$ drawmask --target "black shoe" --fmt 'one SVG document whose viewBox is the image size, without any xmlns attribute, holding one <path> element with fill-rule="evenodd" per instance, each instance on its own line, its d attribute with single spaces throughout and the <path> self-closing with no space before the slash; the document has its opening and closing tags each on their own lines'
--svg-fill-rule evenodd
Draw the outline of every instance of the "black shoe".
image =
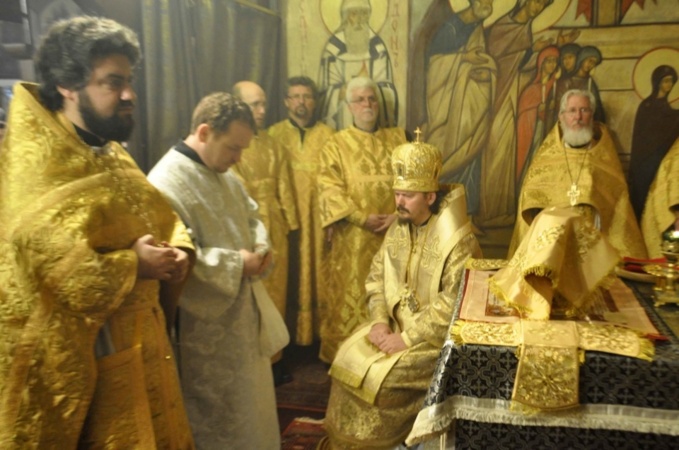
<svg viewBox="0 0 679 450">
<path fill-rule="evenodd" d="M 282 361 L 278 361 L 272 365 L 272 369 L 274 381 L 274 384 L 276 387 L 284 384 L 289 383 L 294 379 L 288 370 L 286 365 Z"/>
</svg>

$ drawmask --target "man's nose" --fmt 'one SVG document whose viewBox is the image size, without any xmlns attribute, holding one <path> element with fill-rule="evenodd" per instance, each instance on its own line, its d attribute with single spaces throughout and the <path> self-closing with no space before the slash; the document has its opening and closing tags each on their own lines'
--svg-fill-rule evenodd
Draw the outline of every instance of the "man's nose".
<svg viewBox="0 0 679 450">
<path fill-rule="evenodd" d="M 137 99 L 136 93 L 130 84 L 122 90 L 120 99 L 128 101 L 133 101 Z"/>
</svg>

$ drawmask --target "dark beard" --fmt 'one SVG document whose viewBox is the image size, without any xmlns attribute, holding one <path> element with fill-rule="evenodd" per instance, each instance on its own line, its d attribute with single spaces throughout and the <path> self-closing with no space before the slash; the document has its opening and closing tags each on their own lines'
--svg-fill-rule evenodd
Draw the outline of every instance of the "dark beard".
<svg viewBox="0 0 679 450">
<path fill-rule="evenodd" d="M 121 142 L 127 140 L 131 135 L 134 125 L 134 121 L 131 115 L 120 116 L 117 112 L 109 117 L 103 117 L 96 111 L 89 97 L 85 91 L 79 91 L 79 110 L 85 126 L 90 132 L 103 139 Z M 128 107 L 133 105 L 131 101 L 127 100 L 120 100 L 119 104 L 119 108 Z"/>
</svg>

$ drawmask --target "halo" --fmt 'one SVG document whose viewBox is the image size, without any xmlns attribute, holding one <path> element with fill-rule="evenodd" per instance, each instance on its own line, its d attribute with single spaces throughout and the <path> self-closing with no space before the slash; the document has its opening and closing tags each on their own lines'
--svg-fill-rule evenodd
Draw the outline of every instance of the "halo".
<svg viewBox="0 0 679 450">
<path fill-rule="evenodd" d="M 679 49 L 670 47 L 660 47 L 649 51 L 642 55 L 637 61 L 634 68 L 632 78 L 634 89 L 638 96 L 643 99 L 649 96 L 652 92 L 651 74 L 660 65 L 667 65 L 673 67 L 679 74 Z M 679 98 L 679 82 L 677 82 L 668 96 L 668 100 L 671 104 Z"/>
<path fill-rule="evenodd" d="M 320 10 L 323 22 L 328 32 L 332 35 L 338 29 L 341 24 L 341 1 L 327 0 L 319 0 Z M 388 0 L 369 0 L 371 5 L 371 16 L 369 20 L 370 27 L 375 33 L 379 33 L 386 20 L 388 5 Z"/>
</svg>

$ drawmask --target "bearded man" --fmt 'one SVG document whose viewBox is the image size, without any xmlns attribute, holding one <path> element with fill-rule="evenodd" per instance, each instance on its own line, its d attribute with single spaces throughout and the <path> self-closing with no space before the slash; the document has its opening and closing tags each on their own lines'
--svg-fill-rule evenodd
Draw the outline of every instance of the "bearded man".
<svg viewBox="0 0 679 450">
<path fill-rule="evenodd" d="M 0 436 L 0 448 L 142 448 L 193 449 L 193 441 L 181 395 L 173 354 L 166 332 L 163 309 L 173 315 L 172 297 L 161 297 L 161 293 L 183 281 L 189 269 L 188 253 L 194 252 L 187 230 L 158 191 L 154 188 L 119 142 L 128 140 L 133 126 L 132 115 L 136 98 L 131 78 L 141 54 L 138 39 L 132 30 L 106 18 L 78 17 L 56 23 L 48 32 L 36 56 L 40 85 L 17 83 L 9 114 L 7 137 L 0 155 L 0 224 Z"/>
<path fill-rule="evenodd" d="M 398 121 L 397 110 L 398 101 L 391 62 L 385 43 L 369 26 L 371 11 L 370 0 L 343 0 L 341 6 L 342 24 L 329 39 L 322 54 L 319 75 L 319 86 L 322 98 L 320 118 L 328 125 L 336 130 L 340 130 L 352 125 L 352 116 L 344 104 L 347 83 L 355 77 L 365 77 L 373 79 L 377 84 L 381 127 L 395 127 Z"/>
<path fill-rule="evenodd" d="M 536 153 L 524 180 L 519 199 L 518 215 L 509 251 L 509 258 L 513 255 L 536 215 L 543 209 L 554 206 L 559 207 L 570 206 L 575 208 L 606 236 L 620 255 L 641 258 L 646 258 L 646 249 L 630 203 L 627 185 L 613 140 L 606 126 L 593 120 L 596 105 L 593 93 L 583 90 L 569 90 L 562 96 L 560 107 L 559 120 Z"/>
<path fill-rule="evenodd" d="M 394 197 L 399 220 L 391 224 L 381 247 L 374 257 L 366 282 L 367 300 L 370 316 L 364 325 L 343 343 L 331 368 L 332 384 L 325 424 L 329 438 L 321 448 L 344 449 L 392 449 L 403 442 L 410 430 L 421 407 L 456 304 L 455 300 L 465 261 L 470 257 L 480 257 L 481 253 L 466 212 L 464 187 L 460 185 L 439 186 L 438 177 L 441 170 L 441 152 L 431 145 L 417 142 L 402 145 L 394 150 L 391 161 Z"/>
<path fill-rule="evenodd" d="M 379 248 L 386 231 L 395 218 L 390 188 L 391 177 L 389 167 L 391 154 L 398 145 L 406 142 L 405 130 L 398 128 L 379 128 L 378 123 L 379 113 L 376 84 L 368 78 L 355 78 L 349 83 L 346 99 L 354 119 L 354 126 L 334 134 L 321 150 L 321 167 L 318 179 L 318 187 L 321 221 L 325 231 L 328 248 L 324 262 L 327 266 L 326 296 L 320 330 L 321 340 L 320 359 L 329 363 L 333 361 L 339 344 L 350 335 L 355 328 L 367 319 L 368 315 L 363 282 L 369 271 L 372 257 Z"/>
<path fill-rule="evenodd" d="M 319 323 L 319 305 L 322 301 L 324 280 L 322 259 L 323 251 L 323 233 L 320 216 L 317 186 L 317 177 L 320 166 L 320 153 L 323 146 L 335 131 L 316 119 L 315 111 L 318 94 L 315 83 L 307 76 L 296 76 L 288 79 L 286 97 L 284 101 L 288 112 L 288 118 L 277 123 L 269 128 L 268 133 L 285 149 L 285 155 L 290 167 L 295 198 L 300 224 L 298 244 L 298 258 L 293 258 L 291 252 L 291 261 L 298 259 L 297 284 L 297 300 L 298 308 L 295 340 L 298 345 L 311 345 L 318 335 Z"/>
</svg>

